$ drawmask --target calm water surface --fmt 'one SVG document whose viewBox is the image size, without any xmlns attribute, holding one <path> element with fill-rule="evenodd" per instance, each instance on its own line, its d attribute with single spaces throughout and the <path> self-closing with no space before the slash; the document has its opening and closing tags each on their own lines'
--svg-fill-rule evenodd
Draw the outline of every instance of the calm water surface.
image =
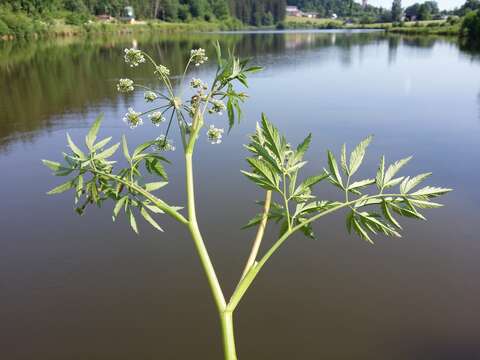
<svg viewBox="0 0 480 360">
<path fill-rule="evenodd" d="M 132 233 L 124 219 L 112 225 L 109 210 L 90 209 L 82 219 L 72 209 L 71 193 L 49 198 L 44 192 L 59 183 L 40 162 L 41 158 L 56 159 L 65 148 L 65 131 L 80 140 L 99 111 L 106 113 L 102 133 L 118 138 L 125 133 L 132 145 L 143 142 L 157 130 L 147 125 L 132 132 L 120 121 L 128 106 L 144 107 L 141 93 L 129 96 L 118 95 L 114 88 L 117 79 L 126 75 L 150 84 L 150 72 L 140 67 L 134 74 L 122 61 L 122 48 L 136 45 L 152 53 L 177 74 L 190 48 L 201 46 L 211 50 L 211 39 L 219 41 L 267 68 L 252 78 L 244 121 L 219 145 L 214 147 L 201 139 L 196 161 L 199 220 L 226 293 L 231 293 L 247 254 L 252 231 L 236 231 L 258 210 L 253 202 L 263 195 L 239 173 L 245 154 L 243 146 L 263 110 L 296 143 L 309 131 L 315 135 L 308 157 L 311 174 L 325 167 L 325 148 L 337 150 L 344 141 L 352 145 L 368 134 L 376 134 L 361 175 L 371 176 L 382 153 L 391 161 L 413 154 L 415 158 L 404 171 L 409 174 L 433 170 L 432 183 L 456 189 L 444 199 L 447 207 L 428 213 L 429 223 L 407 221 L 403 239 L 378 239 L 374 247 L 346 233 L 342 214 L 326 218 L 315 226 L 320 241 L 312 241 L 296 235 L 270 262 L 238 309 L 236 323 L 240 359 L 385 359 L 480 360 L 480 243 L 478 233 L 480 206 L 480 62 L 453 42 L 441 39 L 389 37 L 381 33 L 304 32 L 298 33 L 216 34 L 80 40 L 26 44 L 12 43 L 0 44 L 0 359 L 60 359 L 221 359 L 221 348 L 214 305 L 188 233 L 171 221 L 161 220 L 166 232 L 161 235 L 142 223 L 140 238 Z M 171 182 L 163 196 L 173 203 L 184 204 L 180 153 L 170 155 L 175 165 L 169 166 Z M 326 185 L 319 193 L 331 200 L 339 196 Z M 194 76 L 210 77 L 214 68 L 209 64 Z M 266 242 L 273 241 L 276 230 L 270 229 Z M 220 125 L 227 120 L 213 117 L 212 122 Z"/>
</svg>

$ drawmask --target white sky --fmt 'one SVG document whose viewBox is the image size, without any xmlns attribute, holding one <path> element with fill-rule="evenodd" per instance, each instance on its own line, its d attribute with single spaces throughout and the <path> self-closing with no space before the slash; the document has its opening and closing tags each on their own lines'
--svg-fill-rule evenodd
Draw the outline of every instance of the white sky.
<svg viewBox="0 0 480 360">
<path fill-rule="evenodd" d="M 465 3 L 465 0 L 437 0 L 440 10 L 447 9 L 452 9 L 456 7 L 458 7 Z M 389 0 L 367 0 L 370 5 L 376 6 L 380 6 L 386 8 L 390 8 L 393 1 Z M 417 2 L 421 3 L 424 1 L 422 0 L 402 0 L 402 7 L 406 7 L 413 4 Z"/>
</svg>

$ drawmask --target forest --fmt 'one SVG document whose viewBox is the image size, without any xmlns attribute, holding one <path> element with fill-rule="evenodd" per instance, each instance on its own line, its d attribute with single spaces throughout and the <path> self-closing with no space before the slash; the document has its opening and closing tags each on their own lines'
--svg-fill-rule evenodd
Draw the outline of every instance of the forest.
<svg viewBox="0 0 480 360">
<path fill-rule="evenodd" d="M 224 20 L 230 17 L 234 17 L 246 24 L 255 25 L 271 25 L 285 19 L 286 0 L 153 0 L 0 0 L 0 7 L 16 12 L 21 11 L 31 15 L 46 15 L 60 11 L 69 11 L 77 14 L 94 15 L 103 15 L 120 16 L 125 6 L 133 6 L 136 18 L 141 19 L 158 19 L 166 21 L 213 20 Z"/>
</svg>

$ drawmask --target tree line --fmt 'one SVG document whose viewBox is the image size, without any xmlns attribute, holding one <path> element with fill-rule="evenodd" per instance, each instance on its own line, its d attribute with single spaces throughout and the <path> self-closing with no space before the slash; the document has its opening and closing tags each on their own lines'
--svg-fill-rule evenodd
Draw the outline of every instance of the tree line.
<svg viewBox="0 0 480 360">
<path fill-rule="evenodd" d="M 284 19 L 286 0 L 0 0 L 0 6 L 5 7 L 13 11 L 22 11 L 28 14 L 47 14 L 52 12 L 64 10 L 82 14 L 97 15 L 107 14 L 113 16 L 120 16 L 126 6 L 132 6 L 136 17 L 142 19 L 158 19 L 166 21 L 188 21 L 193 19 L 210 21 L 215 20 L 224 20 L 230 17 L 235 17 L 246 24 L 257 25 L 272 25 Z"/>
</svg>

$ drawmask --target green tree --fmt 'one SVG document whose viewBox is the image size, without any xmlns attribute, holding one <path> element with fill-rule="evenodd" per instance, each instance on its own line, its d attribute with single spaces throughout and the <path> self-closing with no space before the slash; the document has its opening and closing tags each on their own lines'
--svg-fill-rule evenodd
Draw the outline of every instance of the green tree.
<svg viewBox="0 0 480 360">
<path fill-rule="evenodd" d="M 392 4 L 391 13 L 392 21 L 399 21 L 402 19 L 403 11 L 402 7 L 401 0 L 393 0 Z"/>
</svg>

